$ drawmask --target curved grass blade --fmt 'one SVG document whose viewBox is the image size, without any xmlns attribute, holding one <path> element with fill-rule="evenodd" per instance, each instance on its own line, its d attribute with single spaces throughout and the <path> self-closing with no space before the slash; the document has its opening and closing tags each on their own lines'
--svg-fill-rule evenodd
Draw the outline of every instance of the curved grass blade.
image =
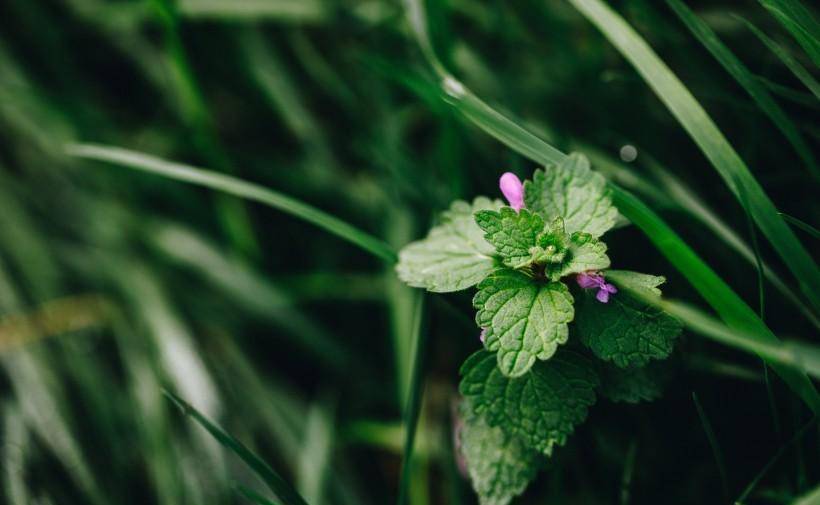
<svg viewBox="0 0 820 505">
<path fill-rule="evenodd" d="M 689 134 L 741 203 L 743 194 L 748 202 L 748 210 L 761 230 L 792 271 L 801 287 L 803 294 L 814 308 L 820 308 L 820 269 L 789 227 L 778 213 L 776 208 L 740 157 L 726 139 L 709 116 L 679 79 L 640 36 L 629 26 L 623 18 L 600 0 L 568 0 L 598 28 L 633 66 Z"/>
<path fill-rule="evenodd" d="M 610 183 L 614 202 L 620 213 L 642 230 L 659 251 L 672 263 L 715 310 L 728 326 L 744 333 L 740 340 L 727 340 L 728 344 L 743 349 L 742 345 L 764 345 L 773 342 L 778 342 L 777 338 L 746 303 L 652 210 L 632 194 Z M 491 108 L 468 91 L 462 84 L 446 73 L 441 64 L 434 60 L 430 63 L 443 79 L 455 82 L 460 93 L 450 94 L 447 100 L 458 112 L 464 108 L 477 114 L 464 115 L 473 122 L 487 122 L 492 124 L 476 124 L 495 138 L 519 153 L 539 163 L 560 163 L 566 155 Z M 806 375 L 784 366 L 772 366 L 784 380 L 816 413 L 820 413 L 820 396 Z M 410 12 L 415 34 L 421 41 L 426 35 L 423 16 L 416 13 L 423 12 L 420 0 L 404 0 Z"/>
<path fill-rule="evenodd" d="M 820 83 L 808 71 L 803 65 L 799 62 L 784 48 L 746 19 L 739 17 L 737 18 L 742 20 L 747 26 L 763 43 L 769 50 L 773 52 L 794 75 L 813 93 L 816 98 L 820 99 Z"/>
<path fill-rule="evenodd" d="M 189 416 L 199 424 L 222 445 L 233 452 L 243 460 L 266 484 L 275 495 L 280 498 L 284 505 L 308 505 L 302 497 L 274 470 L 239 441 L 214 424 L 192 406 L 169 391 L 163 389 L 163 394 L 182 410 L 185 415 Z"/>
<path fill-rule="evenodd" d="M 820 239 L 820 230 L 799 219 L 784 213 L 780 213 L 783 218 L 789 223 L 807 233 L 816 239 Z"/>
<path fill-rule="evenodd" d="M 816 65 L 820 66 L 820 25 L 809 10 L 799 0 L 759 0 L 760 4 L 768 10 L 793 36 L 811 58 Z"/>
<path fill-rule="evenodd" d="M 397 501 L 398 505 L 407 505 L 411 478 L 413 471 L 413 453 L 423 391 L 423 370 L 426 351 L 427 335 L 426 319 L 427 315 L 425 296 L 420 292 L 416 301 L 416 308 L 413 325 L 412 360 L 412 373 L 409 384 L 409 390 L 406 395 L 407 402 L 404 412 L 404 420 L 405 436 L 400 481 Z"/>
<path fill-rule="evenodd" d="M 761 83 L 724 43 L 719 38 L 715 32 L 680 0 L 667 0 L 667 3 L 676 14 L 693 34 L 707 49 L 752 98 L 758 106 L 771 120 L 792 145 L 811 173 L 816 178 L 820 178 L 820 170 L 810 148 L 794 124 Z"/>
<path fill-rule="evenodd" d="M 69 144 L 66 152 L 72 156 L 106 162 L 148 172 L 214 189 L 273 207 L 309 222 L 354 244 L 389 263 L 394 263 L 398 257 L 390 246 L 381 240 L 370 235 L 333 216 L 286 195 L 237 178 L 187 165 L 171 162 L 152 156 L 120 148 L 93 144 Z"/>
</svg>

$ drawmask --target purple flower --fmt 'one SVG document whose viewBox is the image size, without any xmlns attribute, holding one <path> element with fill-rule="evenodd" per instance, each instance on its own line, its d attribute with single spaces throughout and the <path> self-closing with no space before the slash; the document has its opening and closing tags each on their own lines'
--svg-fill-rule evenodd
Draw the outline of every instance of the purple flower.
<svg viewBox="0 0 820 505">
<path fill-rule="evenodd" d="M 479 337 L 482 344 L 485 344 L 486 334 L 486 328 L 482 328 Z"/>
<path fill-rule="evenodd" d="M 524 188 L 520 179 L 514 174 L 510 172 L 506 172 L 501 177 L 499 183 L 500 190 L 508 201 L 510 206 L 517 211 L 524 207 Z"/>
<path fill-rule="evenodd" d="M 584 272 L 576 275 L 576 281 L 580 287 L 586 289 L 597 288 L 596 299 L 602 303 L 608 303 L 611 294 L 614 294 L 618 292 L 617 288 L 612 284 L 605 282 L 604 278 L 600 273 L 594 272 Z"/>
</svg>

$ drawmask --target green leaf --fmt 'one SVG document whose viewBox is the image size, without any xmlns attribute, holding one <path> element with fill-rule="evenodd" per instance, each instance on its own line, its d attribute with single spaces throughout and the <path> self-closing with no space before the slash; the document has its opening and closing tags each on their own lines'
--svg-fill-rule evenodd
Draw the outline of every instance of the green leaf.
<svg viewBox="0 0 820 505">
<path fill-rule="evenodd" d="M 660 362 L 653 362 L 644 367 L 624 369 L 605 363 L 601 370 L 601 386 L 599 390 L 600 394 L 613 402 L 636 403 L 654 401 L 662 396 L 663 386 L 666 376 L 666 363 Z"/>
<path fill-rule="evenodd" d="M 399 253 L 399 261 L 396 270 L 401 280 L 413 287 L 421 287 L 433 292 L 448 292 L 466 289 L 480 282 L 495 268 L 495 248 L 485 240 L 481 229 L 475 222 L 474 213 L 486 209 L 497 210 L 503 207 L 502 201 L 478 197 L 472 204 L 462 201 L 457 201 L 452 204 L 449 210 L 442 213 L 442 223 L 431 230 L 426 238 L 408 245 Z"/>
<path fill-rule="evenodd" d="M 560 277 L 591 270 L 602 270 L 610 267 L 610 260 L 606 254 L 607 248 L 606 244 L 593 237 L 592 235 L 582 232 L 574 232 L 570 238 L 570 244 L 568 258 L 562 266 L 560 272 Z"/>
<path fill-rule="evenodd" d="M 517 211 L 509 207 L 503 207 L 499 211 L 487 210 L 478 211 L 475 215 L 476 224 L 485 232 L 484 238 L 495 247 L 504 264 L 512 268 L 520 268 L 530 264 L 533 260 L 532 248 L 536 245 L 536 238 L 544 231 L 545 223 L 542 217 L 525 209 Z"/>
<path fill-rule="evenodd" d="M 578 305 L 577 327 L 580 338 L 597 356 L 618 366 L 624 368 L 645 366 L 651 359 L 664 359 L 672 352 L 674 344 L 682 329 L 680 322 L 656 307 L 651 306 L 636 298 L 629 292 L 622 290 L 610 297 L 609 303 L 601 303 L 595 299 L 594 290 L 587 290 Z M 660 290 L 656 287 L 664 281 L 664 278 L 631 272 L 621 272 L 630 279 L 630 286 L 660 295 Z"/>
<path fill-rule="evenodd" d="M 570 234 L 579 231 L 588 233 L 597 238 L 614 226 L 619 214 L 612 204 L 604 177 L 591 170 L 588 159 L 581 154 L 572 153 L 561 163 L 535 172 L 532 181 L 525 181 L 525 203 L 527 208 L 542 215 L 544 219 L 551 222 L 558 216 L 564 219 L 566 230 Z"/>
<path fill-rule="evenodd" d="M 491 427 L 500 427 L 505 433 L 520 437 L 528 446 L 550 456 L 554 446 L 563 445 L 576 426 L 585 420 L 589 407 L 595 403 L 595 389 L 600 383 L 591 363 L 585 358 L 571 351 L 563 350 L 547 362 L 538 363 L 532 367 L 531 372 L 520 378 L 508 378 L 500 371 L 492 354 L 486 351 L 479 351 L 468 358 L 462 366 L 460 391 L 471 404 L 477 414 L 482 415 Z"/>
<path fill-rule="evenodd" d="M 820 413 L 820 395 L 806 375 L 773 358 L 775 354 L 772 350 L 778 348 L 779 340 L 757 315 L 658 214 L 631 193 L 614 184 L 609 184 L 613 201 L 620 212 L 642 231 L 653 244 L 688 281 L 719 315 L 729 328 L 727 333 L 720 329 L 703 333 L 733 347 L 757 352 L 768 361 L 794 392 L 798 394 L 815 413 Z M 440 96 L 467 120 L 515 151 L 539 164 L 548 165 L 562 162 L 568 156 L 485 103 L 446 70 L 436 57 L 428 38 L 423 3 L 419 0 L 406 0 L 411 25 L 425 56 L 441 80 Z M 630 30 L 610 9 L 604 16 L 614 17 L 621 30 Z M 638 48 L 645 54 L 648 49 L 645 42 L 638 42 Z M 595 15 L 597 20 L 601 16 L 599 3 Z M 636 38 L 636 33 L 627 33 L 627 38 Z M 612 33 L 614 39 L 618 34 Z"/>
<path fill-rule="evenodd" d="M 492 333 L 492 340 L 498 344 L 498 365 L 505 375 L 515 377 L 525 374 L 532 366 L 536 359 L 547 360 L 554 354 L 558 346 L 566 342 L 568 337 L 568 323 L 574 318 L 573 298 L 565 284 L 558 282 L 541 283 L 520 272 L 500 268 L 494 272 L 478 285 L 479 290 L 472 301 L 477 311 L 476 322 L 480 327 L 489 329 Z"/>
<path fill-rule="evenodd" d="M 540 454 L 527 446 L 521 438 L 509 434 L 500 428 L 489 426 L 483 417 L 474 413 L 466 400 L 460 406 L 461 421 L 457 434 L 461 453 L 465 461 L 473 488 L 478 495 L 480 505 L 506 505 L 515 497 L 521 494 L 536 476 L 540 463 Z"/>
</svg>

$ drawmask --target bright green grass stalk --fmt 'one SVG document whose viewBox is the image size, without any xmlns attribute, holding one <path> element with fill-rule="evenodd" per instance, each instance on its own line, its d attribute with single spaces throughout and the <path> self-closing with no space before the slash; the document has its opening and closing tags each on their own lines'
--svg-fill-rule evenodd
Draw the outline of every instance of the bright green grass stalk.
<svg viewBox="0 0 820 505">
<path fill-rule="evenodd" d="M 797 41 L 816 64 L 820 67 L 820 25 L 809 10 L 799 0 L 759 0 L 760 4 L 768 10 L 783 26 L 789 30 Z"/>
<path fill-rule="evenodd" d="M 151 156 L 119 148 L 88 144 L 72 144 L 67 147 L 67 153 L 73 156 L 107 162 L 165 176 L 174 179 L 189 182 L 262 203 L 305 220 L 366 250 L 389 263 L 394 263 L 397 258 L 395 251 L 383 241 L 368 234 L 329 214 L 283 194 L 227 175 L 199 169 L 186 165 L 170 162 Z"/>
<path fill-rule="evenodd" d="M 729 327 L 740 332 L 742 341 L 749 345 L 760 343 L 777 345 L 778 339 L 758 316 L 660 217 L 632 194 L 610 183 L 613 194 L 613 200 L 619 211 L 645 233 L 650 240 L 684 276 L 716 311 Z M 418 0 L 405 0 L 416 36 L 427 57 L 432 59 L 431 66 L 439 72 L 445 94 L 443 98 L 468 119 L 500 141 L 533 161 L 544 164 L 557 164 L 564 160 L 566 155 L 491 108 L 476 97 L 444 69 L 433 53 L 428 40 L 422 5 Z M 776 363 L 773 367 L 789 385 L 816 413 L 820 413 L 820 396 L 806 375 Z"/>
<path fill-rule="evenodd" d="M 742 18 L 740 18 L 748 27 L 766 46 L 771 51 L 780 59 L 783 63 L 812 93 L 818 99 L 820 99 L 820 84 L 799 61 L 790 54 L 786 49 L 769 37 L 750 22 Z"/>
<path fill-rule="evenodd" d="M 761 83 L 735 55 L 719 38 L 715 32 L 680 0 L 667 0 L 667 3 L 694 35 L 745 90 L 752 98 L 758 106 L 771 120 L 792 145 L 811 173 L 816 178 L 820 179 L 820 171 L 810 148 L 794 124 Z"/>
<path fill-rule="evenodd" d="M 635 68 L 693 139 L 718 172 L 741 203 L 743 194 L 748 202 L 748 210 L 764 234 L 795 276 L 804 294 L 814 308 L 820 309 L 820 271 L 812 258 L 779 214 L 776 208 L 744 163 L 711 119 L 685 86 L 639 35 L 626 23 L 624 19 L 600 0 L 568 0 L 597 27 Z"/>
</svg>

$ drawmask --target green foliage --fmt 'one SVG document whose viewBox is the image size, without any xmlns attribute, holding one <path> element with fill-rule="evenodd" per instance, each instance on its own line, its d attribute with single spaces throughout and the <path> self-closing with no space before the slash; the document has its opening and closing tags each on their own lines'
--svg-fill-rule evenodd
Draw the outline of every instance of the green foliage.
<svg viewBox="0 0 820 505">
<path fill-rule="evenodd" d="M 623 368 L 644 366 L 652 359 L 665 359 L 672 351 L 676 340 L 682 329 L 680 322 L 663 311 L 636 298 L 628 292 L 622 290 L 606 304 L 601 304 L 589 293 L 585 293 L 578 305 L 578 331 L 581 341 L 586 345 L 600 358 Z M 631 272 L 621 272 L 632 280 L 631 286 L 639 286 L 658 297 L 661 291 L 656 287 L 664 282 L 664 278 Z"/>
<path fill-rule="evenodd" d="M 662 396 L 664 382 L 667 376 L 665 364 L 660 362 L 653 362 L 644 367 L 622 368 L 605 363 L 600 369 L 601 385 L 599 391 L 602 396 L 614 402 L 633 403 L 647 402 L 656 400 Z"/>
<path fill-rule="evenodd" d="M 530 447 L 546 455 L 551 455 L 555 445 L 563 445 L 576 426 L 586 418 L 588 409 L 595 403 L 595 388 L 600 384 L 591 361 L 572 351 L 562 351 L 546 362 L 540 362 L 533 366 L 531 372 L 520 378 L 510 378 L 504 375 L 496 365 L 496 358 L 489 352 L 479 351 L 468 358 L 462 366 L 461 371 L 462 378 L 459 389 L 473 407 L 476 413 L 483 416 L 491 427 L 501 427 L 505 432 L 520 437 Z"/>
<path fill-rule="evenodd" d="M 475 213 L 475 220 L 477 224 L 485 233 L 485 239 L 494 246 L 497 252 L 501 257 L 504 265 L 515 269 L 530 265 L 534 260 L 534 253 L 530 250 L 535 247 L 536 240 L 544 231 L 545 224 L 540 215 L 532 213 L 524 209 L 516 211 L 509 207 L 504 207 L 497 211 L 483 210 Z"/>
<path fill-rule="evenodd" d="M 479 326 L 491 330 L 493 343 L 497 340 L 498 350 L 498 364 L 502 372 L 511 377 L 517 377 L 526 373 L 537 359 L 548 360 L 557 350 L 558 345 L 565 343 L 568 337 L 568 324 L 574 318 L 573 298 L 565 284 L 558 282 L 540 283 L 523 273 L 509 270 L 497 270 L 479 284 L 478 291 L 473 300 L 473 305 L 477 310 L 476 321 Z"/>
<path fill-rule="evenodd" d="M 433 292 L 446 292 L 462 290 L 477 284 L 493 270 L 495 265 L 494 248 L 484 240 L 482 231 L 475 222 L 473 214 L 478 211 L 488 209 L 498 210 L 503 206 L 499 200 L 494 201 L 481 197 L 474 200 L 472 204 L 462 201 L 455 201 L 448 210 L 441 214 L 441 224 L 433 228 L 425 239 L 412 243 L 401 250 L 396 270 L 400 278 L 411 287 L 422 287 Z"/>
<path fill-rule="evenodd" d="M 604 177 L 592 171 L 588 159 L 581 154 L 573 153 L 560 163 L 535 172 L 532 181 L 525 182 L 525 203 L 527 208 L 542 215 L 548 222 L 560 216 L 564 219 L 566 231 L 570 233 L 581 231 L 588 233 L 597 238 L 602 235 L 614 225 L 618 217 L 618 213 L 611 201 Z"/>
<path fill-rule="evenodd" d="M 482 416 L 476 414 L 467 401 L 462 401 L 459 411 L 460 415 L 460 422 L 457 432 L 460 451 L 465 462 L 473 488 L 478 495 L 480 505 L 506 505 L 516 496 L 521 494 L 535 477 L 539 468 L 541 459 L 538 452 L 528 447 L 522 439 L 505 431 L 501 427 L 491 427 Z"/>
</svg>

